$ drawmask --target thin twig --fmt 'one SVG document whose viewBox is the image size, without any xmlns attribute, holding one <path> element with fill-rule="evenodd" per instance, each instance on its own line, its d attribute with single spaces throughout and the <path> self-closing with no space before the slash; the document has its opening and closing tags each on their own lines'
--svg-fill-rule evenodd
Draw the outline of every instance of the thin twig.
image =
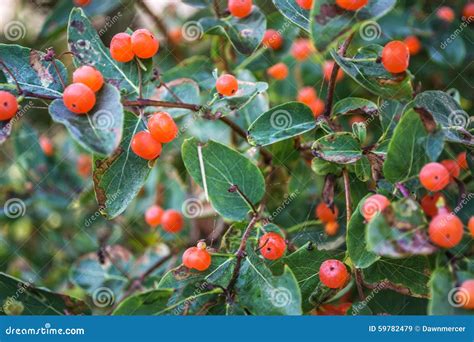
<svg viewBox="0 0 474 342">
<path fill-rule="evenodd" d="M 184 103 L 180 103 L 165 101 L 154 100 L 148 99 L 139 99 L 132 101 L 124 101 L 122 102 L 124 106 L 135 107 L 156 107 L 177 108 L 181 108 L 188 109 L 192 111 L 199 112 L 203 107 L 199 105 Z"/>
<path fill-rule="evenodd" d="M 345 192 L 346 212 L 346 219 L 347 225 L 348 227 L 352 214 L 352 203 L 350 191 L 350 181 L 348 169 L 344 168 L 343 171 L 344 186 Z"/>
<path fill-rule="evenodd" d="M 0 64 L 12 78 L 14 81 L 16 85 L 17 89 L 19 93 L 19 95 L 22 95 L 23 93 L 23 91 L 20 86 L 19 83 L 14 75 L 7 65 L 2 61 L 0 59 Z"/>
</svg>

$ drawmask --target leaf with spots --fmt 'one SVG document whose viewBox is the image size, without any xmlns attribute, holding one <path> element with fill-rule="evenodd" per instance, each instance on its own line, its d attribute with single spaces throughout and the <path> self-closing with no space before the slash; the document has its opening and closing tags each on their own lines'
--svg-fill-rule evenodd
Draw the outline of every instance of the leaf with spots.
<svg viewBox="0 0 474 342">
<path fill-rule="evenodd" d="M 354 136 L 352 133 L 344 133 L 337 133 L 329 134 L 315 141 L 312 147 L 313 154 L 318 158 L 331 162 L 339 164 L 349 164 L 358 161 L 362 156 L 362 151 L 360 143 Z"/>
<path fill-rule="evenodd" d="M 278 10 L 289 20 L 307 32 L 310 32 L 310 11 L 304 9 L 299 6 L 295 0 L 273 0 L 273 3 Z"/>
</svg>

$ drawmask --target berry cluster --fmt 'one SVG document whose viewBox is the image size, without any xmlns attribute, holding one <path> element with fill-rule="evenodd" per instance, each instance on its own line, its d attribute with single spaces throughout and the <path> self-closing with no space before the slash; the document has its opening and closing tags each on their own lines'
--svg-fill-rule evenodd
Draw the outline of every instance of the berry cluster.
<svg viewBox="0 0 474 342">
<path fill-rule="evenodd" d="M 326 203 L 322 202 L 317 205 L 315 212 L 315 217 L 325 224 L 325 231 L 328 236 L 332 236 L 336 235 L 339 229 L 339 225 L 337 220 L 339 213 L 338 209 L 335 205 L 332 209 Z"/>
<path fill-rule="evenodd" d="M 180 212 L 172 209 L 165 210 L 157 205 L 153 205 L 146 210 L 145 215 L 145 221 L 150 227 L 154 228 L 160 225 L 162 226 L 163 230 L 169 233 L 177 233 L 181 231 L 184 225 L 184 219 Z"/>
<path fill-rule="evenodd" d="M 73 73 L 73 83 L 66 87 L 63 94 L 63 101 L 65 106 L 72 112 L 79 115 L 86 114 L 92 110 L 96 103 L 96 93 L 104 86 L 104 79 L 100 71 L 91 66 L 82 66 Z"/>
<path fill-rule="evenodd" d="M 134 31 L 132 35 L 124 32 L 116 34 L 112 39 L 110 46 L 110 53 L 112 58 L 118 62 L 125 63 L 132 61 L 136 57 L 143 59 L 148 59 L 153 57 L 158 51 L 160 46 L 159 42 L 149 30 L 145 29 L 139 29 Z"/>
<path fill-rule="evenodd" d="M 323 100 L 318 97 L 316 90 L 312 87 L 304 87 L 299 90 L 297 97 L 297 101 L 301 102 L 305 104 L 310 107 L 313 113 L 314 117 L 317 117 L 323 114 L 325 108 L 325 104 Z"/>
</svg>

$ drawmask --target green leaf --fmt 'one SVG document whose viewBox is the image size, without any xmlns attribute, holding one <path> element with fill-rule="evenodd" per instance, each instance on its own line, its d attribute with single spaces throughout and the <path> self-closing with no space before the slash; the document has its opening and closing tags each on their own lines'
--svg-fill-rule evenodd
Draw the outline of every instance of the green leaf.
<svg viewBox="0 0 474 342">
<path fill-rule="evenodd" d="M 423 256 L 415 256 L 404 259 L 393 259 L 383 258 L 378 261 L 369 267 L 363 270 L 364 282 L 377 286 L 375 285 L 386 282 L 408 295 L 416 297 L 428 297 L 428 283 L 430 275 L 429 263 L 427 258 Z"/>
<path fill-rule="evenodd" d="M 370 266 L 381 257 L 368 250 L 365 237 L 365 231 L 366 229 L 365 220 L 361 213 L 361 208 L 365 200 L 370 195 L 366 195 L 359 203 L 357 208 L 352 215 L 348 226 L 346 239 L 347 243 L 347 253 L 353 265 L 358 268 L 366 268 Z"/>
<path fill-rule="evenodd" d="M 386 71 L 382 64 L 378 60 L 381 55 L 382 46 L 376 45 L 368 45 L 359 49 L 355 56 L 351 57 L 342 57 L 335 51 L 331 51 L 331 55 L 344 71 L 347 74 L 363 87 L 376 95 L 389 99 L 411 99 L 413 91 L 411 83 L 411 79 L 409 73 L 394 75 Z"/>
<path fill-rule="evenodd" d="M 176 79 L 181 78 L 189 78 L 197 82 L 200 87 L 206 90 L 212 90 L 215 86 L 215 79 L 212 74 L 213 72 L 213 64 L 209 57 L 205 56 L 194 56 L 184 60 L 175 66 L 168 70 L 163 73 L 162 78 L 163 82 L 170 82 Z"/>
<path fill-rule="evenodd" d="M 87 315 L 91 314 L 89 307 L 82 301 L 72 297 L 63 294 L 55 293 L 45 289 L 36 287 L 29 281 L 23 281 L 10 276 L 4 273 L 0 273 L 0 303 L 3 309 L 1 314 L 6 314 L 10 313 L 14 315 L 78 315 L 82 314 Z"/>
<path fill-rule="evenodd" d="M 369 159 L 365 156 L 362 157 L 362 158 L 357 161 L 354 165 L 354 167 L 355 173 L 358 179 L 363 182 L 367 182 L 371 177 L 371 165 Z"/>
<path fill-rule="evenodd" d="M 462 29 L 462 26 L 452 26 L 448 29 L 443 25 L 439 25 L 437 32 L 435 32 L 422 44 L 427 47 L 428 52 L 430 59 L 439 65 L 457 67 L 462 64 L 466 57 L 466 45 L 462 36 L 457 35 L 455 39 L 452 38 L 452 32 Z"/>
<path fill-rule="evenodd" d="M 298 5 L 295 0 L 273 0 L 273 3 L 278 10 L 289 20 L 304 30 L 308 32 L 310 31 L 310 11 L 305 10 Z"/>
<path fill-rule="evenodd" d="M 377 254 L 383 256 L 395 258 L 407 257 L 413 255 L 425 255 L 434 253 L 437 248 L 430 244 L 427 232 L 427 222 L 424 213 L 419 204 L 412 199 L 407 198 L 394 202 L 381 213 L 372 218 L 367 228 L 367 248 Z"/>
<path fill-rule="evenodd" d="M 348 36 L 360 28 L 363 24 L 368 23 L 379 26 L 374 22 L 389 12 L 396 6 L 396 0 L 383 0 L 371 1 L 357 12 L 347 11 L 337 6 L 334 0 L 318 0 L 313 6 L 311 13 L 311 35 L 314 43 L 317 49 L 322 52 L 326 50 L 330 47 L 336 45 L 339 40 Z"/>
<path fill-rule="evenodd" d="M 310 108 L 304 104 L 297 102 L 292 102 L 274 107 L 259 116 L 251 125 L 248 130 L 248 140 L 251 145 L 258 146 L 263 146 L 272 144 L 276 142 L 300 135 L 309 131 L 316 127 L 316 122 Z"/>
<path fill-rule="evenodd" d="M 427 112 L 428 117 L 425 119 L 429 121 L 433 120 L 441 129 L 444 134 L 444 138 L 446 141 L 465 144 L 470 146 L 474 146 L 474 137 L 468 130 L 472 129 L 474 126 L 471 122 L 471 118 L 467 112 L 463 110 L 456 100 L 451 96 L 445 92 L 441 91 L 425 91 L 425 92 L 418 94 L 413 103 L 414 109 L 422 114 Z"/>
<path fill-rule="evenodd" d="M 199 20 L 199 23 L 202 27 L 205 33 L 216 35 L 226 36 L 237 51 L 245 55 L 249 55 L 254 52 L 261 42 L 266 29 L 266 17 L 257 6 L 253 6 L 252 12 L 246 18 L 238 18 L 231 16 L 221 19 L 210 17 L 203 18 Z"/>
<path fill-rule="evenodd" d="M 336 117 L 342 115 L 363 114 L 372 116 L 378 114 L 378 106 L 373 102 L 363 98 L 349 97 L 339 101 L 334 105 L 331 116 Z"/>
<path fill-rule="evenodd" d="M 205 191 L 214 209 L 221 215 L 232 220 L 245 220 L 251 208 L 239 191 L 229 192 L 229 188 L 237 185 L 241 192 L 255 205 L 262 199 L 265 189 L 264 180 L 263 176 L 258 167 L 245 157 L 236 151 L 222 144 L 212 141 L 203 144 L 193 138 L 185 141 L 182 146 L 182 157 L 187 170 L 193 178 Z"/>
<path fill-rule="evenodd" d="M 148 291 L 135 295 L 129 297 L 119 304 L 115 310 L 114 309 L 113 315 L 125 315 L 129 316 L 134 315 L 153 315 L 158 312 L 165 310 L 167 306 L 168 301 L 172 295 L 174 291 L 173 289 L 159 289 Z"/>
<path fill-rule="evenodd" d="M 128 63 L 121 63 L 114 61 L 110 55 L 109 49 L 103 45 L 100 37 L 87 17 L 82 9 L 76 8 L 71 11 L 68 29 L 68 41 L 70 50 L 74 53 L 74 61 L 76 66 L 89 65 L 93 66 L 100 71 L 107 82 L 130 95 L 138 96 L 139 90 L 139 80 L 140 78 L 137 64 L 134 60 Z M 147 70 L 142 70 L 142 76 L 144 80 L 148 79 L 146 75 L 150 75 L 152 71 L 151 59 L 141 62 L 146 66 Z"/>
<path fill-rule="evenodd" d="M 123 139 L 118 149 L 109 158 L 94 157 L 94 166 L 93 177 L 96 196 L 101 213 L 108 219 L 112 219 L 121 214 L 136 196 L 144 184 L 151 170 L 148 161 L 139 157 L 130 149 L 131 139 L 136 133 L 145 129 L 145 125 L 140 118 L 129 112 L 125 112 L 123 132 Z"/>
<path fill-rule="evenodd" d="M 347 164 L 354 163 L 362 157 L 362 150 L 359 142 L 352 133 L 341 132 L 337 133 L 329 134 L 315 141 L 312 147 L 313 154 L 317 157 L 327 161 L 339 164 Z"/>
<path fill-rule="evenodd" d="M 123 119 L 123 109 L 120 94 L 116 88 L 106 83 L 98 94 L 97 92 L 97 101 L 95 106 L 92 111 L 84 115 L 80 115 L 70 112 L 66 107 L 62 99 L 59 99 L 52 102 L 49 108 L 49 113 L 54 121 L 62 124 L 66 127 L 73 138 L 83 147 L 93 153 L 109 156 L 116 150 L 120 143 L 122 137 Z"/>
<path fill-rule="evenodd" d="M 421 169 L 429 160 L 424 149 L 424 141 L 428 135 L 419 115 L 414 110 L 410 110 L 403 115 L 394 132 L 392 139 L 389 144 L 387 155 L 383 168 L 383 173 L 386 179 L 393 183 L 399 182 L 403 182 L 413 177 L 417 177 Z"/>
<path fill-rule="evenodd" d="M 287 234 L 290 241 L 297 246 L 302 246 L 309 242 L 311 242 L 318 250 L 333 250 L 344 244 L 344 239 L 345 227 L 341 226 L 337 235 L 333 236 L 328 236 L 325 232 L 324 224 L 320 221 L 305 221 L 295 225 L 286 229 Z"/>
<path fill-rule="evenodd" d="M 22 91 L 26 92 L 26 96 L 31 95 L 55 98 L 62 96 L 63 87 L 59 76 L 52 62 L 45 60 L 45 53 L 13 44 L 0 44 L 0 59 L 14 76 Z M 58 60 L 55 60 L 57 66 L 63 80 L 67 83 L 67 71 L 62 62 Z M 5 76 L 9 84 L 16 85 L 15 81 L 1 64 L 0 69 Z"/>
</svg>

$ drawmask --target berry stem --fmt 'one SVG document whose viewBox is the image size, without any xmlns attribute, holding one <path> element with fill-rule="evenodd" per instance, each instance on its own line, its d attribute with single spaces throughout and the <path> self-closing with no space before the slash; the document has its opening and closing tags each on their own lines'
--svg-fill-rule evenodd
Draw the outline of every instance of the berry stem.
<svg viewBox="0 0 474 342">
<path fill-rule="evenodd" d="M 346 213 L 346 219 L 347 225 L 348 227 L 352 214 L 352 203 L 350 191 L 350 181 L 348 169 L 344 168 L 343 171 L 344 186 L 345 192 Z"/>
<path fill-rule="evenodd" d="M 234 184 L 233 184 L 228 191 L 231 192 L 237 192 L 244 200 L 249 206 L 252 210 L 255 217 L 256 216 L 258 215 L 258 211 L 254 204 L 252 202 L 244 192 L 242 192 L 238 185 Z"/>
<path fill-rule="evenodd" d="M 24 94 L 24 93 L 19 84 L 18 81 L 12 72 L 9 68 L 4 62 L 0 60 L 0 64 L 10 76 L 11 76 L 15 83 L 19 94 L 20 95 Z"/>
</svg>

